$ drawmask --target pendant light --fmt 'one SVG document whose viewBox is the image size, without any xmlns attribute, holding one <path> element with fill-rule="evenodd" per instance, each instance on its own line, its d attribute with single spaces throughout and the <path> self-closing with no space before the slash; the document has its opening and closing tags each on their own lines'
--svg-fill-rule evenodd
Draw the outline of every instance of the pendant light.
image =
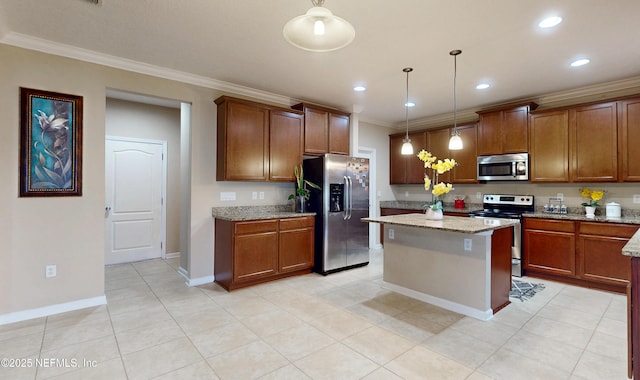
<svg viewBox="0 0 640 380">
<path fill-rule="evenodd" d="M 403 141 L 404 142 L 401 149 L 401 155 L 412 155 L 414 152 L 412 144 L 410 139 L 408 135 L 408 120 L 409 98 L 409 73 L 413 71 L 414 68 L 408 67 L 403 69 L 406 74 L 406 98 L 405 107 L 406 129 L 406 135 Z"/>
<path fill-rule="evenodd" d="M 283 28 L 283 36 L 288 42 L 297 47 L 304 50 L 318 52 L 326 52 L 339 49 L 346 46 L 352 42 L 355 37 L 355 30 L 351 24 L 345 20 L 335 15 L 328 9 L 323 6 L 325 0 L 311 0 L 314 7 L 310 8 L 304 15 L 298 16 L 288 21 Z"/>
<path fill-rule="evenodd" d="M 453 93 L 454 105 L 454 126 L 449 143 L 449 150 L 459 150 L 463 149 L 463 144 L 462 140 L 459 135 L 457 128 L 457 115 L 456 88 L 457 66 L 457 56 L 463 52 L 460 50 L 453 50 L 448 53 L 454 57 L 454 89 Z"/>
</svg>

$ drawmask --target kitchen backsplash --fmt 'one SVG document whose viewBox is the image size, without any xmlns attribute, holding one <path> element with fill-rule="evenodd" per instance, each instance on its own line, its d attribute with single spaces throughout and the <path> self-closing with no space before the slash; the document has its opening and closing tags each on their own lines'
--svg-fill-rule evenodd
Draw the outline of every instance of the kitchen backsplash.
<svg viewBox="0 0 640 380">
<path fill-rule="evenodd" d="M 640 183 L 586 183 L 564 184 L 534 184 L 527 182 L 490 182 L 492 183 L 470 185 L 454 184 L 454 190 L 445 196 L 445 201 L 453 203 L 456 196 L 465 196 L 465 203 L 482 203 L 481 194 L 522 194 L 535 195 L 535 207 L 542 207 L 544 203 L 549 203 L 549 198 L 555 198 L 561 193 L 563 197 L 562 204 L 572 207 L 578 207 L 586 200 L 580 196 L 580 188 L 587 187 L 591 189 L 605 190 L 606 192 L 603 200 L 599 202 L 602 208 L 608 202 L 620 203 L 623 209 L 640 209 L 640 203 L 633 203 L 634 194 L 640 196 Z M 419 185 L 391 185 L 395 201 L 418 201 L 429 202 L 432 194 Z M 480 193 L 480 198 L 476 197 Z"/>
</svg>

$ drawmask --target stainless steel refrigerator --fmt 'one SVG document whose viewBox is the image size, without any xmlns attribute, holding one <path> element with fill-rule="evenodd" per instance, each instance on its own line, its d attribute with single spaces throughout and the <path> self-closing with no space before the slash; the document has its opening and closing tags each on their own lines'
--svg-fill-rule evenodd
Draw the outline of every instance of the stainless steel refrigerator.
<svg viewBox="0 0 640 380">
<path fill-rule="evenodd" d="M 319 185 L 323 190 L 311 189 L 309 204 L 310 211 L 316 212 L 315 251 L 315 259 L 314 270 L 324 275 L 345 269 L 360 266 L 367 265 L 369 261 L 369 225 L 360 219 L 369 216 L 369 159 L 332 154 L 326 154 L 321 157 L 303 160 L 303 165 L 305 178 Z"/>
</svg>

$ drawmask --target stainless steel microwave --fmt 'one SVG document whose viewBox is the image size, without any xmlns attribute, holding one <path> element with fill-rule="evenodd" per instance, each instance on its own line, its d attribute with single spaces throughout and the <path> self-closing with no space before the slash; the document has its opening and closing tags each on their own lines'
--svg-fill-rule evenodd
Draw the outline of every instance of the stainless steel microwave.
<svg viewBox="0 0 640 380">
<path fill-rule="evenodd" d="M 528 153 L 519 153 L 515 154 L 509 154 L 486 156 L 477 156 L 477 179 L 480 181 L 512 181 L 529 180 L 529 157 Z"/>
</svg>

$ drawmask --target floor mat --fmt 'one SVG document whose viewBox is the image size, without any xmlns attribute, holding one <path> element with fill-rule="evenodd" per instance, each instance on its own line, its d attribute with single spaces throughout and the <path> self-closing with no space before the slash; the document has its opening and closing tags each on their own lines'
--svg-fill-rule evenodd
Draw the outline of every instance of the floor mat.
<svg viewBox="0 0 640 380">
<path fill-rule="evenodd" d="M 522 280 L 512 279 L 512 288 L 510 292 L 509 297 L 518 299 L 523 302 L 533 297 L 537 293 L 545 288 L 544 284 L 535 284 Z"/>
</svg>

